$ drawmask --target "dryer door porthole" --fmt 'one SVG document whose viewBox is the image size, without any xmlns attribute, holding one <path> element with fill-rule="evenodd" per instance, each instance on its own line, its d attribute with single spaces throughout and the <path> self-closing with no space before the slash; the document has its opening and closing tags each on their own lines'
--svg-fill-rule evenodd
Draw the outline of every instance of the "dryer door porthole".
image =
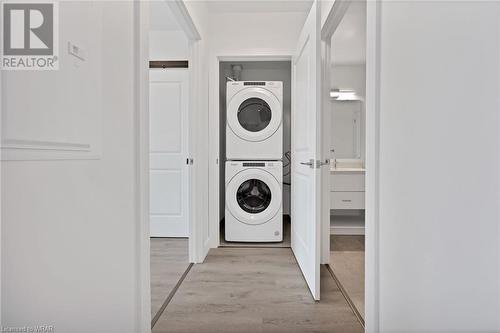
<svg viewBox="0 0 500 333">
<path fill-rule="evenodd" d="M 266 89 L 253 87 L 245 89 L 234 95 L 227 104 L 227 123 L 232 132 L 241 139 L 252 142 L 264 141 L 273 135 L 281 125 L 282 117 L 282 107 L 278 99 L 273 93 Z"/>
<path fill-rule="evenodd" d="M 237 116 L 239 124 L 246 130 L 252 132 L 259 132 L 265 129 L 269 124 L 271 120 L 272 116 L 272 112 L 269 104 L 260 98 L 252 97 L 254 98 L 249 98 L 242 102 L 239 107 Z"/>
<path fill-rule="evenodd" d="M 256 225 L 265 223 L 272 219 L 280 210 L 282 201 L 282 192 L 280 184 L 273 175 L 266 171 L 259 169 L 246 169 L 236 174 L 228 183 L 226 187 L 226 206 L 230 213 L 240 222 L 252 225 Z"/>
</svg>

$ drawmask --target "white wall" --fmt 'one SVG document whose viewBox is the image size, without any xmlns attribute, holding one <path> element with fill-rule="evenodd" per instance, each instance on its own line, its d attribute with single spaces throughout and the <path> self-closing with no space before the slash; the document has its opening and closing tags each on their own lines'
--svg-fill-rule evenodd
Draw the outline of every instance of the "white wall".
<svg viewBox="0 0 500 333">
<path fill-rule="evenodd" d="M 149 42 L 150 60 L 184 60 L 188 59 L 189 53 L 188 40 L 183 31 L 149 31 Z"/>
<path fill-rule="evenodd" d="M 102 10 L 97 6 L 83 5 L 63 6 L 59 18 L 59 56 L 59 65 L 64 70 L 31 72 L 8 71 L 3 74 L 3 79 L 8 83 L 3 88 L 4 97 L 2 107 L 3 126 L 2 131 L 2 159 L 31 159 L 62 158 L 74 157 L 79 158 L 95 158 L 100 156 L 102 137 L 102 117 L 100 110 L 102 103 L 102 83 L 100 79 L 103 63 L 100 51 L 102 40 L 100 33 L 102 29 Z M 84 60 L 68 55 L 68 41 L 84 51 Z M 81 26 L 89 26 L 82 30 Z"/>
<path fill-rule="evenodd" d="M 252 12 L 250 13 L 211 13 L 210 18 L 210 34 L 215 37 L 212 38 L 210 48 L 213 55 L 227 55 L 233 52 L 241 52 L 251 55 L 265 54 L 268 50 L 281 50 L 288 53 L 293 52 L 297 43 L 297 39 L 308 12 Z"/>
<path fill-rule="evenodd" d="M 134 164 L 134 113 L 133 2 L 60 2 L 61 27 L 61 59 L 64 63 L 69 60 L 64 45 L 71 36 L 90 34 L 93 38 L 101 38 L 98 45 L 87 50 L 89 56 L 105 64 L 98 79 L 103 83 L 102 100 L 98 107 L 102 123 L 102 154 L 98 160 L 70 160 L 14 161 L 2 163 L 2 326 L 54 325 L 56 332 L 138 332 L 138 310 L 137 231 L 134 192 L 135 175 Z M 35 90 L 41 85 L 34 80 L 41 72 L 29 72 L 21 75 L 17 73 L 2 78 L 2 86 L 23 83 Z M 73 94 L 79 86 L 67 78 L 51 86 L 54 95 L 61 88 Z M 47 102 L 40 102 L 31 106 L 31 112 L 63 112 L 68 109 L 52 109 Z M 1 97 L 20 103 L 19 92 L 10 90 Z M 60 74 L 68 73 L 70 62 L 60 67 Z M 30 102 L 36 97 L 32 94 L 23 94 L 23 100 Z M 89 11 L 92 15 L 84 19 L 80 13 Z M 103 27 L 96 34 L 94 26 Z M 64 33 L 72 30 L 76 35 Z M 3 125 L 9 127 L 8 118 Z M 65 126 L 63 122 L 52 126 Z"/>
<path fill-rule="evenodd" d="M 349 89 L 354 89 L 357 95 L 364 98 L 366 89 L 366 83 L 365 64 L 354 64 L 352 65 L 333 65 L 331 74 L 332 88 Z"/>
<path fill-rule="evenodd" d="M 210 42 L 210 95 L 212 99 L 210 103 L 210 127 L 215 128 L 226 124 L 219 124 L 220 107 L 219 102 L 219 86 L 218 82 L 219 76 L 218 57 L 225 56 L 291 56 L 295 49 L 298 37 L 307 16 L 307 12 L 285 12 L 215 13 L 211 12 L 209 16 Z M 219 220 L 220 216 L 217 207 L 219 207 L 219 165 L 214 162 L 220 158 L 223 162 L 224 156 L 219 156 L 219 133 L 210 133 L 210 182 L 209 187 L 211 195 L 209 204 L 211 208 L 210 215 L 210 232 L 211 238 L 210 247 L 218 247 Z"/>
<path fill-rule="evenodd" d="M 380 240 L 380 332 L 500 332 L 500 253 L 499 215 L 500 131 L 500 10 L 498 2 L 383 2 L 381 12 L 380 133 Z"/>
</svg>

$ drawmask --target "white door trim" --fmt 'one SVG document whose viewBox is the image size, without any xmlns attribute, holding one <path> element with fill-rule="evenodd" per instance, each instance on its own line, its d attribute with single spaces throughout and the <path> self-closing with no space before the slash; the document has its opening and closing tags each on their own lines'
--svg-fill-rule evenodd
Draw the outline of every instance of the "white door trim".
<svg viewBox="0 0 500 333">
<path fill-rule="evenodd" d="M 365 332 L 379 332 L 379 307 L 380 303 L 379 294 L 379 222 L 379 181 L 380 177 L 379 166 L 380 108 L 380 46 L 381 36 L 380 32 L 381 20 L 381 1 L 367 1 L 367 35 L 366 58 L 366 158 L 365 191 Z"/>
<path fill-rule="evenodd" d="M 178 23 L 188 39 L 188 40 L 193 41 L 197 41 L 201 40 L 201 36 L 198 31 L 184 3 L 182 0 L 170 0 L 166 2 L 174 16 L 178 19 Z"/>
<path fill-rule="evenodd" d="M 194 159 L 194 163 L 190 170 L 190 190 L 189 209 L 191 217 L 189 223 L 190 234 L 189 239 L 189 258 L 191 263 L 200 263 L 204 261 L 209 249 L 208 244 L 205 243 L 206 235 L 203 234 L 203 228 L 202 223 L 207 223 L 206 219 L 208 215 L 208 206 L 206 193 L 208 193 L 207 170 L 203 166 L 202 160 L 206 161 L 205 152 L 199 149 L 206 149 L 199 144 L 206 142 L 208 135 L 208 128 L 206 123 L 193 121 L 189 120 L 190 128 L 190 133 L 189 148 Z M 199 40 L 189 40 L 189 83 L 190 105 L 189 119 L 194 119 L 202 112 L 208 108 L 208 105 L 204 105 L 203 95 L 205 87 L 202 79 L 204 69 L 200 43 Z M 203 185 L 206 181 L 207 185 Z"/>
<path fill-rule="evenodd" d="M 149 198 L 149 28 L 149 4 L 142 1 L 134 0 L 134 27 L 135 73 L 135 120 L 134 136 L 135 146 L 135 171 L 136 175 L 135 192 L 137 231 L 137 274 L 137 322 L 136 332 L 151 332 L 150 260 L 150 247 Z"/>
<path fill-rule="evenodd" d="M 2 206 L 4 205 L 0 205 L 0 327 L 2 324 L 2 287 L 1 289 L 2 281 L 2 247 L 2 241 L 1 243 L 2 237 L 2 220 L 1 216 L 3 216 L 2 211 Z M 2 98 L 4 98 L 2 86 L 3 78 L 2 80 L 3 72 L 4 71 L 0 71 L 0 105 L 3 105 L 2 100 Z M 2 118 L 4 118 L 0 116 L 0 139 L 2 136 L 2 129 L 3 127 L 2 122 Z M 0 163 L 0 174 L 1 176 L 2 167 L 3 163 Z M 2 177 L 0 177 L 0 188 L 2 188 Z"/>
<path fill-rule="evenodd" d="M 322 160 L 325 161 L 331 158 L 330 146 L 331 138 L 330 128 L 331 120 L 331 113 L 327 111 L 328 105 L 331 104 L 329 95 L 331 87 L 331 69 L 330 65 L 331 55 L 331 40 L 332 36 L 342 20 L 348 8 L 353 0 L 345 0 L 341 1 L 335 1 L 321 29 L 322 63 L 322 75 L 323 87 L 321 103 L 322 103 L 321 111 L 322 121 L 322 142 L 321 146 L 322 152 Z M 321 264 L 330 264 L 330 186 L 323 186 L 321 194 L 322 209 L 321 214 L 322 225 L 321 232 L 322 239 L 321 246 Z M 322 169 L 322 179 L 331 179 L 329 166 Z"/>
<path fill-rule="evenodd" d="M 321 40 L 322 64 L 322 68 L 321 72 L 323 85 L 322 86 L 321 111 L 320 111 L 322 119 L 321 123 L 322 129 L 321 155 L 322 161 L 330 160 L 330 145 L 327 143 L 331 142 L 330 138 L 330 134 L 331 115 L 329 111 L 328 105 L 330 102 L 329 98 L 330 84 L 330 71 L 329 69 L 331 57 L 331 37 L 326 40 Z M 330 260 L 330 193 L 331 187 L 328 182 L 327 186 L 322 186 L 321 191 L 321 201 L 322 207 L 320 215 L 321 222 L 321 247 L 320 251 L 321 255 L 320 264 L 329 264 Z M 321 170 L 322 181 L 326 180 L 331 181 L 331 177 L 329 163 L 328 166 L 323 167 Z"/>
<path fill-rule="evenodd" d="M 379 91 L 380 83 L 380 37 L 381 11 L 382 1 L 367 1 L 367 35 L 366 58 L 366 154 L 365 209 L 365 332 L 379 332 L 379 204 L 379 147 L 380 127 L 379 123 L 380 111 Z M 330 43 L 333 33 L 343 17 L 352 0 L 346 0 L 335 2 L 322 29 L 322 38 L 325 49 L 323 53 L 325 57 L 324 68 L 326 88 L 322 91 L 326 94 L 322 102 L 326 103 L 330 81 L 330 69 L 328 60 L 330 56 Z M 329 242 L 325 242 L 322 251 L 323 255 L 329 254 Z M 325 223 L 323 230 L 329 230 L 329 215 Z M 330 142 L 327 132 L 323 137 L 324 142 Z M 328 193 L 322 195 L 329 197 Z"/>
<path fill-rule="evenodd" d="M 149 28 L 149 6 L 148 1 L 134 0 L 134 36 L 135 64 L 134 68 L 135 114 L 134 143 L 135 157 L 135 192 L 137 231 L 137 255 L 135 259 L 137 263 L 137 291 L 136 332 L 151 332 L 150 267 L 149 187 Z M 201 106 L 197 98 L 200 94 L 200 84 L 202 72 L 199 45 L 200 35 L 185 6 L 184 1 L 176 0 L 167 3 L 180 24 L 189 41 L 189 99 L 198 102 L 189 104 L 189 113 L 194 115 L 194 111 Z M 196 244 L 203 241 L 197 224 L 202 222 L 195 217 L 201 212 L 194 209 L 198 200 L 206 200 L 201 189 L 197 190 L 198 183 L 192 176 L 197 170 L 196 156 L 192 155 L 196 160 L 190 171 L 190 210 L 189 262 L 202 262 L 205 256 L 203 244 Z M 193 133 L 197 133 L 197 129 L 190 127 L 190 152 L 194 153 L 194 141 L 198 140 Z M 194 122 L 190 122 L 190 126 L 195 126 Z"/>
<path fill-rule="evenodd" d="M 256 54 L 253 48 L 248 50 L 239 50 L 236 52 L 226 52 L 223 54 L 213 54 L 210 58 L 210 79 L 209 86 L 211 99 L 209 110 L 209 124 L 210 128 L 209 137 L 209 193 L 211 194 L 209 200 L 209 248 L 217 248 L 220 244 L 220 210 L 219 190 L 220 182 L 220 173 L 219 175 L 220 166 L 224 157 L 220 156 L 219 145 L 220 139 L 219 135 L 220 131 L 219 112 L 220 99 L 219 92 L 219 70 L 220 62 L 231 61 L 292 61 L 292 52 L 279 49 L 272 49 L 266 50 L 256 55 L 249 56 L 249 54 Z"/>
</svg>

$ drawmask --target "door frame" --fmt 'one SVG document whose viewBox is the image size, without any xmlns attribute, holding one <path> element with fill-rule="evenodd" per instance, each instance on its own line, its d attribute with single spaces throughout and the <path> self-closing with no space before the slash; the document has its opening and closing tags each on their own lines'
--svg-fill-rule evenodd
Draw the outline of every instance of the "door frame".
<svg viewBox="0 0 500 333">
<path fill-rule="evenodd" d="M 379 289 L 379 281 L 380 277 L 379 268 L 379 180 L 380 176 L 379 165 L 380 120 L 380 86 L 381 14 L 382 0 L 367 1 L 366 80 L 366 89 L 365 106 L 366 110 L 365 137 L 365 166 L 366 170 L 365 177 L 365 295 L 365 332 L 379 332 L 379 311 L 380 306 Z M 323 47 L 323 68 L 324 96 L 323 101 L 325 107 L 328 100 L 330 81 L 330 74 L 331 38 L 352 0 L 341 0 L 334 3 L 322 27 L 321 36 Z M 329 228 L 330 220 L 328 211 L 328 216 L 325 220 L 323 232 L 329 237 L 330 233 Z M 322 255 L 329 255 L 329 242 L 323 242 Z M 324 143 L 329 142 L 330 137 L 327 130 L 323 136 Z M 323 202 L 327 201 L 330 193 L 323 190 Z"/>
<path fill-rule="evenodd" d="M 209 133 L 209 191 L 210 195 L 209 199 L 209 233 L 210 235 L 209 248 L 216 248 L 220 246 L 220 167 L 220 163 L 223 163 L 219 148 L 220 140 L 220 129 L 219 112 L 220 101 L 219 88 L 220 82 L 219 78 L 220 66 L 220 62 L 267 61 L 290 61 L 292 66 L 292 54 L 289 50 L 285 51 L 281 49 L 270 49 L 260 53 L 256 54 L 255 50 L 250 49 L 247 51 L 224 52 L 220 54 L 214 54 L 210 57 L 209 90 L 210 97 L 209 116 L 209 125 L 211 130 Z"/>
<path fill-rule="evenodd" d="M 149 5 L 148 1 L 134 0 L 133 16 L 134 20 L 134 57 L 135 125 L 134 129 L 135 171 L 135 206 L 137 224 L 136 235 L 137 250 L 136 255 L 137 267 L 136 271 L 137 291 L 136 332 L 151 332 L 150 265 L 150 236 L 149 213 L 149 72 Z M 196 208 L 196 203 L 206 200 L 200 188 L 202 184 L 196 179 L 195 175 L 199 174 L 199 164 L 196 160 L 196 144 L 204 133 L 203 124 L 189 121 L 190 126 L 188 131 L 189 152 L 196 162 L 189 169 L 189 262 L 194 263 L 203 262 L 205 255 L 202 242 L 201 228 L 197 225 L 202 221 L 198 217 L 202 212 Z M 169 7 L 179 23 L 188 40 L 189 46 L 189 94 L 188 119 L 197 112 L 201 105 L 197 97 L 202 94 L 200 84 L 202 73 L 200 43 L 201 37 L 183 1 L 166 1 Z"/>
<path fill-rule="evenodd" d="M 322 68 L 321 72 L 322 76 L 322 98 L 321 102 L 322 118 L 322 142 L 321 147 L 323 160 L 330 160 L 331 154 L 329 150 L 330 148 L 331 137 L 330 133 L 331 115 L 327 110 L 327 105 L 331 103 L 329 97 L 330 90 L 331 72 L 330 62 L 331 56 L 331 39 L 333 34 L 343 18 L 349 6 L 353 0 L 345 0 L 343 1 L 335 1 L 329 12 L 324 24 L 321 28 L 321 36 Z M 321 246 L 321 264 L 330 264 L 330 194 L 331 186 L 323 186 L 321 190 L 322 211 Z M 322 175 L 322 179 L 331 179 L 330 168 L 326 167 L 321 169 Z"/>
</svg>

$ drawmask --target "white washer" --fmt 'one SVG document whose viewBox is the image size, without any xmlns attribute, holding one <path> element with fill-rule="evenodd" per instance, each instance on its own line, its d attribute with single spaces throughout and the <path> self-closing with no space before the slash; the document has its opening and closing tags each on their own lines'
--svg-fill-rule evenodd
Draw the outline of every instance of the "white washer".
<svg viewBox="0 0 500 333">
<path fill-rule="evenodd" d="M 226 156 L 228 160 L 281 160 L 283 155 L 283 130 L 282 126 L 283 108 L 283 84 L 279 81 L 235 81 L 227 83 L 227 94 L 226 103 L 227 111 L 226 134 Z"/>
<path fill-rule="evenodd" d="M 283 240 L 282 195 L 282 161 L 226 161 L 226 197 L 225 220 L 225 240 L 243 242 L 279 242 Z"/>
</svg>

